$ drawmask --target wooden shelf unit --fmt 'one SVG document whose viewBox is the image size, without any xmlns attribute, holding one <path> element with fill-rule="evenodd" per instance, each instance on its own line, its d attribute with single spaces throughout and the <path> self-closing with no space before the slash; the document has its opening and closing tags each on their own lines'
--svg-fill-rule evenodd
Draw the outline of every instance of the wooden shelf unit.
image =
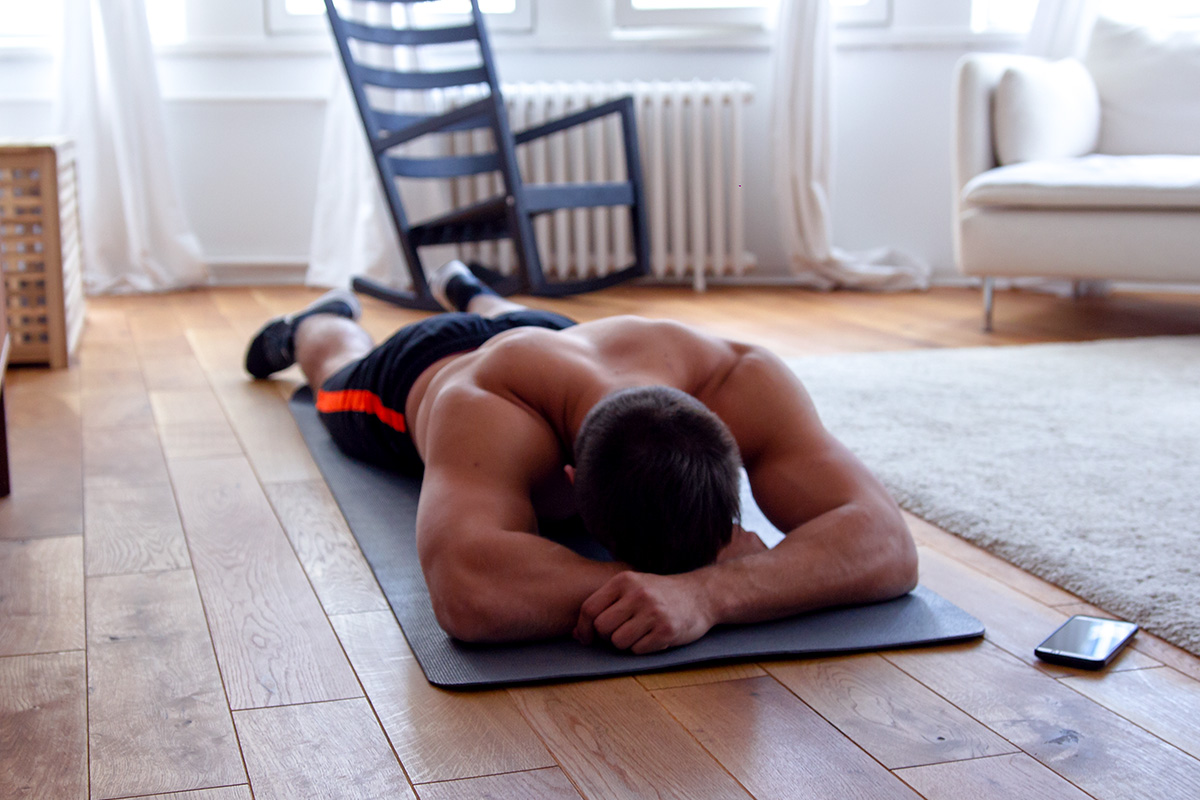
<svg viewBox="0 0 1200 800">
<path fill-rule="evenodd" d="M 0 141 L 0 268 L 7 295 L 5 310 L 11 342 L 10 363 L 47 364 L 55 368 L 65 368 L 82 331 L 84 319 L 84 295 L 74 147 L 68 139 L 57 138 L 26 142 Z"/>
</svg>

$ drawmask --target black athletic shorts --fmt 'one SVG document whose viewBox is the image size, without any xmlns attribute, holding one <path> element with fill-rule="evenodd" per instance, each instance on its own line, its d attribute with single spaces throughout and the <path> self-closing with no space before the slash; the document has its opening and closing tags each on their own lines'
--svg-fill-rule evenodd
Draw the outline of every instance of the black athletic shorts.
<svg viewBox="0 0 1200 800">
<path fill-rule="evenodd" d="M 320 418 L 341 450 L 350 456 L 413 475 L 423 473 L 423 463 L 412 441 L 404 415 L 407 396 L 420 374 L 435 362 L 447 356 L 475 349 L 497 334 L 519 327 L 538 327 L 560 330 L 577 324 L 568 318 L 551 312 L 524 310 L 489 318 L 469 313 L 443 313 L 402 328 L 360 360 L 348 365 L 326 380 L 317 393 L 316 403 Z"/>
</svg>

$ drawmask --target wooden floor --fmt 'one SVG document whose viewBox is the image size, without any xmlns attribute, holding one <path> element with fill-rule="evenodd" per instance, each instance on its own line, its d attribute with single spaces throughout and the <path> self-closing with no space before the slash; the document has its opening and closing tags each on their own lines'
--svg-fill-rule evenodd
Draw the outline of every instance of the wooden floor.
<svg viewBox="0 0 1200 800">
<path fill-rule="evenodd" d="M 176 800 L 347 798 L 963 798 L 1187 798 L 1200 792 L 1200 660 L 1143 633 L 1110 671 L 1094 675 L 1047 667 L 1032 658 L 1034 645 L 1070 613 L 1088 607 L 1076 598 L 914 518 L 923 583 L 985 621 L 987 640 L 955 646 L 811 660 L 783 661 L 499 691 L 450 694 L 427 685 L 293 424 L 283 401 L 299 377 L 252 383 L 240 371 L 244 342 L 265 318 L 308 302 L 310 289 L 215 289 L 151 297 L 92 298 L 84 340 L 70 370 L 13 369 L 7 386 L 14 494 L 0 503 L 0 798 L 172 798 Z M 769 289 L 690 290 L 622 288 L 568 300 L 536 303 L 585 319 L 626 312 L 685 320 L 721 334 L 766 344 L 783 355 L 1020 343 L 1158 334 L 1200 334 L 1200 297 L 1123 296 L 1080 302 L 1032 294 L 1000 294 L 995 335 L 979 333 L 978 294 L 960 289 L 889 297 Z M 364 321 L 378 337 L 419 315 L 368 302 Z"/>
</svg>

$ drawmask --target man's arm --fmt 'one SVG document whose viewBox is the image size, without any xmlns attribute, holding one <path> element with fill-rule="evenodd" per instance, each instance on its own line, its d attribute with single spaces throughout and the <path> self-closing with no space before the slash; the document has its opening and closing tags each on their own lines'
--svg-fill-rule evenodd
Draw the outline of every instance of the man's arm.
<svg viewBox="0 0 1200 800">
<path fill-rule="evenodd" d="M 558 439 L 544 421 L 519 404 L 473 388 L 457 389 L 438 398 L 438 412 L 426 434 L 426 467 L 417 514 L 417 541 L 422 567 L 438 621 L 449 634 L 465 641 L 502 641 L 539 638 L 569 633 L 575 625 L 581 603 L 623 567 L 619 565 L 590 561 L 562 546 L 536 535 L 536 517 L 530 498 L 534 486 L 561 467 Z"/>
<path fill-rule="evenodd" d="M 694 641 L 716 624 L 757 622 L 824 607 L 882 600 L 903 594 L 916 586 L 916 549 L 894 501 L 864 465 L 822 427 L 804 388 L 781 361 L 761 350 L 749 350 L 708 402 L 711 408 L 726 421 L 739 444 L 756 501 L 770 521 L 788 534 L 774 549 L 728 559 L 683 575 L 663 576 L 626 572 L 614 577 L 584 602 L 574 634 L 585 642 L 598 635 L 634 652 L 650 652 Z"/>
</svg>

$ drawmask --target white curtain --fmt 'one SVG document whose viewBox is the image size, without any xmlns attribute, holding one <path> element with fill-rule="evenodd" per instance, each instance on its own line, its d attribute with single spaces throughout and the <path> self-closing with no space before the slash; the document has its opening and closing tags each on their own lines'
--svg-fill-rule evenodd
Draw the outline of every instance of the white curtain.
<svg viewBox="0 0 1200 800">
<path fill-rule="evenodd" d="M 1099 13 L 1101 0 L 1040 0 L 1025 43 L 1025 53 L 1055 60 L 1066 58 L 1082 59 L 1086 54 L 1092 31 Z M 1037 287 L 1060 294 L 1073 293 L 1076 297 L 1093 296 L 1105 296 L 1111 292 L 1113 282 L 1102 280 L 1079 280 L 1070 282 L 1036 279 L 1031 283 Z"/>
<path fill-rule="evenodd" d="M 1082 58 L 1085 53 L 1098 12 L 1099 0 L 1040 0 L 1026 42 L 1025 52 L 1053 59 L 1059 59 L 1069 57 Z"/>
<path fill-rule="evenodd" d="M 189 227 L 168 161 L 163 108 L 144 0 L 64 0 L 64 22 L 55 128 L 76 142 L 85 288 L 90 293 L 115 293 L 163 290 L 206 283 L 208 278 L 198 242 Z"/>
<path fill-rule="evenodd" d="M 310 264 L 305 281 L 322 286 L 347 286 L 354 276 L 365 276 L 400 290 L 411 288 L 410 277 L 351 89 L 340 58 L 334 57 L 332 90 L 327 107 L 324 137 L 318 170 L 318 190 L 310 247 Z M 409 221 L 419 221 L 447 208 L 449 194 L 448 187 L 429 181 L 402 186 L 402 196 Z M 393 18 L 411 26 L 414 12 L 406 6 L 393 9 L 379 3 L 344 3 L 343 17 L 386 26 Z M 364 45 L 358 55 L 367 63 L 402 69 L 420 69 L 420 61 L 411 49 Z M 390 99 L 391 109 L 418 112 L 431 109 L 426 99 L 398 92 Z M 457 256 L 457 249 L 449 245 L 422 249 L 425 263 L 433 266 Z M 411 155 L 433 155 L 433 143 L 422 141 L 412 146 Z M 378 97 L 379 108 L 389 99 Z"/>
<path fill-rule="evenodd" d="M 803 284 L 823 289 L 908 290 L 928 287 L 930 266 L 911 256 L 886 247 L 866 253 L 848 253 L 832 246 L 832 223 L 830 209 L 830 178 L 833 156 L 831 13 L 829 0 L 780 0 L 775 43 L 775 84 L 772 113 L 774 159 L 776 166 L 776 190 L 782 233 L 791 269 Z"/>
<path fill-rule="evenodd" d="M 319 286 L 348 286 L 353 276 L 365 276 L 400 289 L 408 288 L 409 280 L 395 230 L 346 76 L 339 60 L 335 58 L 333 84 L 327 108 L 323 143 L 318 169 L 318 192 L 313 222 L 307 283 Z"/>
</svg>

